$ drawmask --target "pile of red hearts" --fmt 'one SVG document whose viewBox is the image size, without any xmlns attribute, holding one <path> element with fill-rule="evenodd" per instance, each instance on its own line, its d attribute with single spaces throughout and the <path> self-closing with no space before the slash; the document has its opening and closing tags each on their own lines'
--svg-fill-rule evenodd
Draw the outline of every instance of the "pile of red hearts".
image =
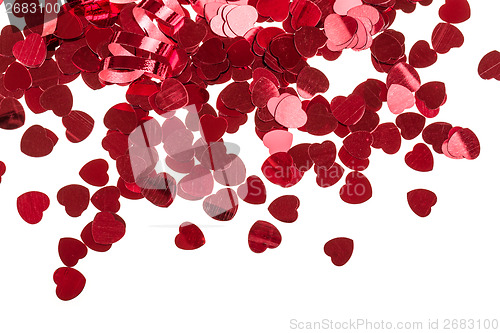
<svg viewBox="0 0 500 333">
<path fill-rule="evenodd" d="M 267 199 L 266 184 L 257 174 L 248 176 L 244 163 L 223 137 L 225 133 L 234 133 L 252 117 L 257 135 L 269 149 L 269 156 L 263 157 L 262 174 L 269 182 L 285 188 L 296 185 L 311 168 L 315 172 L 317 186 L 329 187 L 338 183 L 350 168 L 339 191 L 340 199 L 349 204 L 360 204 L 372 198 L 372 186 L 362 172 L 368 167 L 372 149 L 381 149 L 389 155 L 400 151 L 402 139 L 412 140 L 422 135 L 423 143 L 417 143 L 403 160 L 416 172 L 431 172 L 434 162 L 433 152 L 455 159 L 476 159 L 480 150 L 479 141 L 471 130 L 442 122 L 425 123 L 436 116 L 447 99 L 445 84 L 441 82 L 422 83 L 416 69 L 431 66 L 438 56 L 464 44 L 463 34 L 454 25 L 470 18 L 470 9 L 466 0 L 447 0 L 438 12 L 444 23 L 438 23 L 431 37 L 431 45 L 422 39 L 413 45 L 407 59 L 404 34 L 389 28 L 395 19 L 398 9 L 410 14 L 419 5 L 428 6 L 433 0 L 280 0 L 223 1 L 149 0 L 141 1 L 75 0 L 65 5 L 55 19 L 48 20 L 45 12 L 23 13 L 26 24 L 22 31 L 13 26 L 3 27 L 0 39 L 0 129 L 11 130 L 23 127 L 26 115 L 20 98 L 35 115 L 51 110 L 60 119 L 70 143 L 82 142 L 91 134 L 95 121 L 87 113 L 73 109 L 73 96 L 67 84 L 80 76 L 91 89 L 97 90 L 111 84 L 127 86 L 126 103 L 118 103 L 105 113 L 102 120 L 109 131 L 103 133 L 102 146 L 115 162 L 119 176 L 115 186 L 108 186 L 108 162 L 102 159 L 92 160 L 81 168 L 79 175 L 89 186 L 71 184 L 58 190 L 57 200 L 71 217 L 79 217 L 92 204 L 98 211 L 93 220 L 83 228 L 80 238 L 60 238 L 59 255 L 64 266 L 54 272 L 57 296 L 64 301 L 78 296 L 86 284 L 84 276 L 72 267 L 91 250 L 105 253 L 126 234 L 126 224 L 119 214 L 121 197 L 132 200 L 146 199 L 158 207 L 169 207 L 176 198 L 202 202 L 202 208 L 209 217 L 220 222 L 235 218 L 240 200 L 253 205 L 265 204 Z M 307 64 L 307 59 L 317 55 L 333 62 L 348 48 L 358 51 L 370 49 L 375 70 L 387 74 L 386 82 L 369 78 L 357 86 L 349 96 L 336 96 L 330 102 L 320 95 L 329 89 L 328 76 Z M 20 143 L 22 153 L 35 158 L 49 155 L 56 147 L 59 138 L 46 127 L 35 125 L 25 130 Z M 274 224 L 259 219 L 249 228 L 248 245 L 253 252 L 260 253 L 279 246 L 283 238 Z M 40 222 L 51 201 L 44 193 L 33 191 L 18 196 L 17 206 L 20 216 L 31 225 Z M 299 197 L 284 195 L 273 200 L 268 208 L 272 217 L 285 224 L 298 220 Z M 186 222 L 180 225 L 175 244 L 179 249 L 194 250 L 206 244 L 203 232 L 194 223 Z M 353 240 L 338 236 L 325 243 L 324 251 L 338 267 L 347 263 L 353 252 Z M 426 189 L 413 189 L 407 195 L 409 206 L 418 216 L 426 217 L 437 200 L 436 194 Z M 500 79 L 500 53 L 493 52 L 479 65 L 481 77 Z M 300 143 L 292 146 L 293 131 L 301 131 L 314 136 L 329 136 L 323 143 Z M 215 109 L 209 103 L 208 85 L 229 83 L 217 97 Z M 396 122 L 381 123 L 378 114 L 385 101 Z M 183 121 L 175 114 L 180 108 L 188 111 Z M 265 28 L 255 24 L 264 22 L 282 22 Z M 343 139 L 339 150 L 332 139 L 336 136 Z M 5 165 L 0 162 L 0 178 L 6 172 Z M 405 111 L 416 105 L 418 113 Z M 197 14 L 192 20 L 188 6 Z"/>
</svg>

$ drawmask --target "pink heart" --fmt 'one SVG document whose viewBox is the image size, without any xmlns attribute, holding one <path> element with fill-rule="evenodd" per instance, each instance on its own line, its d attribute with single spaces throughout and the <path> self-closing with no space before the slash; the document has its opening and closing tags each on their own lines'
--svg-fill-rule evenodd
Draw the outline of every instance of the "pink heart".
<svg viewBox="0 0 500 333">
<path fill-rule="evenodd" d="M 278 123 L 288 128 L 297 128 L 301 127 L 305 125 L 307 121 L 307 115 L 302 109 L 302 104 L 299 98 L 293 95 L 284 98 L 276 107 L 275 119 Z"/>
<path fill-rule="evenodd" d="M 407 109 L 412 108 L 415 104 L 415 98 L 413 94 L 410 90 L 403 86 L 397 84 L 393 84 L 388 88 L 387 100 L 388 106 L 390 110 L 393 114 L 399 114 L 403 112 Z"/>
<path fill-rule="evenodd" d="M 263 142 L 265 146 L 269 149 L 269 154 L 271 155 L 278 152 L 287 152 L 290 148 L 292 144 L 293 138 L 293 134 L 287 131 L 283 130 L 274 130 L 265 134 L 263 138 Z"/>
</svg>

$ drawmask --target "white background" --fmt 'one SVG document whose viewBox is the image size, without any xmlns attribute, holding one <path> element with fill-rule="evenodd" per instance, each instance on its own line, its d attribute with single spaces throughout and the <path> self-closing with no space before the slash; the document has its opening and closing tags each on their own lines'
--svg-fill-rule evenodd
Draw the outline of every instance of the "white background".
<svg viewBox="0 0 500 333">
<path fill-rule="evenodd" d="M 306 321 L 364 319 L 375 321 L 423 321 L 425 326 L 429 319 L 500 319 L 498 191 L 500 184 L 497 168 L 500 162 L 498 132 L 500 117 L 498 102 L 500 82 L 481 80 L 477 73 L 477 65 L 484 54 L 500 47 L 497 25 L 500 3 L 495 0 L 471 1 L 472 19 L 458 26 L 466 37 L 464 46 L 440 57 L 435 65 L 418 71 L 423 82 L 438 80 L 446 83 L 448 100 L 434 120 L 471 128 L 481 140 L 481 155 L 476 161 L 454 160 L 435 154 L 434 172 L 418 173 L 405 166 L 404 156 L 421 138 L 404 143 L 400 152 L 392 157 L 374 149 L 366 175 L 373 186 L 373 198 L 363 205 L 348 205 L 340 200 L 338 193 L 343 181 L 328 189 L 318 188 L 311 170 L 297 186 L 286 190 L 266 182 L 268 193 L 267 203 L 259 206 L 241 204 L 235 219 L 225 223 L 212 220 L 202 211 L 201 202 L 188 202 L 178 197 L 168 209 L 158 208 L 146 201 L 121 200 L 122 208 L 119 213 L 127 223 L 127 235 L 107 253 L 90 252 L 75 268 L 85 275 L 87 283 L 82 295 L 65 303 L 56 297 L 52 274 L 61 264 L 56 250 L 60 237 L 78 237 L 82 228 L 93 219 L 96 209 L 92 206 L 79 218 L 68 217 L 55 198 L 58 189 L 70 183 L 84 184 L 77 173 L 85 163 L 96 158 L 106 158 L 111 164 L 112 186 L 116 180 L 115 166 L 99 144 L 105 132 L 101 118 L 112 105 L 125 101 L 125 88 L 109 87 L 96 92 L 89 89 L 79 80 L 70 85 L 75 96 L 74 109 L 90 113 L 97 122 L 92 135 L 81 144 L 67 142 L 61 121 L 50 112 L 36 116 L 27 109 L 27 123 L 21 130 L 0 132 L 0 159 L 8 166 L 0 187 L 0 332 L 133 332 L 291 332 L 290 320 Z M 309 63 L 327 73 L 331 86 L 326 98 L 350 94 L 355 86 L 368 78 L 385 79 L 385 75 L 376 72 L 370 64 L 370 51 L 356 53 L 349 49 L 335 63 L 314 59 Z M 438 10 L 443 1 L 436 1 L 431 7 L 419 7 L 411 16 L 399 12 L 393 28 L 405 33 L 407 52 L 418 39 L 430 40 L 432 30 L 439 21 Z M 37 160 L 20 153 L 19 144 L 24 129 L 37 123 L 54 131 L 61 139 L 48 157 Z M 240 144 L 248 175 L 260 174 L 260 166 L 266 156 L 266 149 L 253 132 L 253 119 L 236 134 L 227 136 L 227 140 Z M 261 254 L 252 254 L 247 245 L 248 230 L 258 218 L 274 223 L 282 233 L 283 241 L 279 247 Z M 51 199 L 51 205 L 38 225 L 28 225 L 17 215 L 16 200 L 19 195 L 30 190 L 44 191 Z M 283 194 L 298 194 L 300 198 L 299 221 L 286 225 L 273 219 L 267 211 L 268 203 Z M 196 223 L 206 235 L 207 244 L 196 251 L 182 251 L 173 244 L 178 226 L 185 221 Z M 335 267 L 323 252 L 325 241 L 341 236 L 353 238 L 355 246 L 353 257 L 344 267 Z M 406 192 L 416 188 L 427 188 L 437 193 L 438 201 L 429 217 L 422 219 L 411 212 L 406 201 Z M 313 137 L 302 134 L 295 135 L 294 143 L 333 140 L 340 148 L 341 140 L 332 134 L 327 137 Z M 383 121 L 395 121 L 385 104 L 379 114 Z M 221 88 L 210 87 L 212 103 Z M 1 25 L 7 24 L 3 15 Z"/>
</svg>

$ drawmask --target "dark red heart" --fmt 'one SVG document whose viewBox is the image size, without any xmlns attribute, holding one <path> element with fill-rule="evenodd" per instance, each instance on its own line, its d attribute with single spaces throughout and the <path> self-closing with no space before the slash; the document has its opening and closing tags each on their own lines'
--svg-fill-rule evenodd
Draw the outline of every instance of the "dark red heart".
<svg viewBox="0 0 500 333">
<path fill-rule="evenodd" d="M 297 210 L 300 205 L 299 198 L 293 195 L 285 195 L 275 199 L 269 206 L 268 210 L 273 217 L 282 222 L 291 223 L 296 221 L 298 217 L 298 213 Z"/>
<path fill-rule="evenodd" d="M 102 159 L 96 159 L 89 162 L 83 166 L 79 173 L 80 177 L 86 182 L 91 185 L 101 187 L 106 185 L 109 181 L 109 177 L 107 173 L 109 166 L 106 160 Z"/>
<path fill-rule="evenodd" d="M 261 204 L 265 203 L 267 195 L 265 185 L 261 179 L 257 176 L 253 175 L 248 177 L 244 183 L 238 187 L 237 192 L 238 196 L 244 201 L 251 204 Z"/>
<path fill-rule="evenodd" d="M 434 162 L 432 153 L 426 144 L 419 143 L 414 146 L 413 150 L 407 153 L 405 157 L 405 163 L 411 168 L 417 171 L 423 172 L 427 172 L 433 170 L 433 166 Z"/>
<path fill-rule="evenodd" d="M 51 153 L 57 141 L 55 134 L 39 125 L 33 125 L 25 131 L 21 139 L 21 151 L 25 154 L 32 157 L 42 157 L 47 155 Z"/>
<path fill-rule="evenodd" d="M 58 245 L 58 250 L 60 258 L 64 265 L 71 267 L 75 266 L 78 263 L 79 259 L 83 259 L 87 254 L 88 250 L 86 245 L 79 240 L 72 238 L 61 238 Z"/>
<path fill-rule="evenodd" d="M 125 235 L 126 227 L 125 222 L 118 215 L 107 212 L 101 212 L 96 214 L 92 223 L 92 236 L 95 241 L 100 244 L 111 244 L 115 243 L 121 239 Z"/>
<path fill-rule="evenodd" d="M 112 186 L 107 186 L 109 187 L 104 187 L 95 192 L 92 196 L 91 199 L 92 204 L 98 209 L 103 212 L 109 212 L 114 213 L 118 212 L 120 208 L 120 204 L 119 200 L 120 196 L 120 191 L 118 187 Z"/>
<path fill-rule="evenodd" d="M 346 137 L 343 141 L 343 145 L 349 154 L 356 158 L 361 159 L 366 159 L 370 156 L 371 152 L 371 146 L 374 140 L 374 138 L 370 132 L 364 131 L 360 131 L 358 132 L 352 133 Z"/>
<path fill-rule="evenodd" d="M 487 80 L 494 78 L 498 79 L 500 75 L 500 52 L 494 50 L 485 55 L 481 60 L 478 66 L 478 73 L 481 78 Z"/>
<path fill-rule="evenodd" d="M 323 168 L 327 170 L 332 166 L 335 161 L 336 157 L 336 148 L 335 144 L 331 141 L 325 141 L 320 144 L 316 143 L 310 145 L 308 152 L 310 157 L 313 161 L 318 167 Z"/>
<path fill-rule="evenodd" d="M 32 191 L 23 194 L 17 198 L 17 208 L 20 215 L 23 220 L 30 224 L 35 224 L 40 222 L 43 216 L 43 212 L 48 209 L 50 204 L 50 200 L 48 196 L 40 192 Z"/>
<path fill-rule="evenodd" d="M 377 148 L 381 148 L 385 153 L 390 154 L 394 154 L 398 152 L 401 146 L 401 137 L 398 127 L 393 123 L 383 123 L 378 126 L 372 134 L 373 136 L 373 140 L 372 147 Z"/>
<path fill-rule="evenodd" d="M 369 159 L 364 159 L 364 160 L 353 157 L 345 148 L 346 147 L 341 147 L 338 154 L 339 158 L 344 165 L 345 166 L 350 169 L 357 171 L 362 171 L 366 169 L 369 165 Z"/>
<path fill-rule="evenodd" d="M 65 85 L 56 85 L 51 87 L 44 91 L 40 97 L 40 102 L 41 106 L 48 110 L 52 110 L 56 116 L 62 117 L 69 115 L 72 109 L 73 105 L 73 96 L 70 89 Z"/>
<path fill-rule="evenodd" d="M 470 18 L 471 12 L 469 4 L 467 0 L 446 0 L 444 5 L 441 6 L 439 10 L 439 15 L 442 20 L 446 22 L 455 24 L 464 22 Z"/>
<path fill-rule="evenodd" d="M 437 54 L 430 46 L 428 42 L 423 40 L 418 40 L 413 46 L 410 51 L 409 56 L 409 64 L 416 68 L 425 68 L 430 66 L 434 64 L 437 60 Z"/>
<path fill-rule="evenodd" d="M 2 176 L 5 174 L 6 170 L 6 166 L 4 162 L 0 161 L 0 182 L 1 184 Z"/>
<path fill-rule="evenodd" d="M 356 124 L 363 116 L 366 106 L 364 99 L 360 95 L 356 94 L 352 94 L 347 97 L 342 96 L 338 96 L 332 99 L 331 104 L 331 109 L 334 116 L 340 123 L 347 126 Z"/>
<path fill-rule="evenodd" d="M 0 100 L 0 128 L 8 130 L 12 129 L 16 129 L 22 127 L 25 122 L 25 114 L 24 109 L 21 103 L 16 99 L 12 97 L 7 97 Z"/>
<path fill-rule="evenodd" d="M 440 154 L 443 154 L 442 148 L 443 142 L 448 139 L 448 135 L 451 129 L 452 129 L 452 125 L 448 123 L 442 122 L 437 122 L 429 125 L 423 130 L 422 135 L 423 140 L 427 143 L 432 145 L 434 151 Z"/>
<path fill-rule="evenodd" d="M 417 137 L 422 131 L 425 125 L 426 118 L 419 114 L 411 112 L 406 112 L 408 113 L 403 113 L 397 116 L 396 121 L 396 126 L 400 128 L 402 138 L 406 140 L 411 140 Z"/>
<path fill-rule="evenodd" d="M 183 222 L 179 227 L 179 234 L 175 238 L 175 243 L 178 248 L 185 250 L 194 250 L 199 248 L 205 244 L 205 238 L 202 231 L 194 224 L 189 222 Z"/>
<path fill-rule="evenodd" d="M 81 215 L 88 207 L 90 199 L 90 195 L 89 191 L 86 187 L 75 184 L 71 184 L 73 185 L 68 185 L 60 189 L 57 194 L 57 199 L 60 204 L 64 206 L 67 214 L 72 217 L 77 217 Z"/>
<path fill-rule="evenodd" d="M 371 185 L 369 181 L 361 172 L 353 171 L 347 175 L 345 181 L 345 185 L 341 188 L 339 193 L 342 200 L 347 203 L 352 204 L 358 204 L 368 201 L 372 196 L 372 189 Z"/>
<path fill-rule="evenodd" d="M 223 188 L 216 193 L 205 198 L 203 202 L 203 208 L 206 213 L 211 217 L 216 220 L 223 221 L 228 221 L 232 219 L 236 214 L 238 209 L 238 197 L 235 191 L 229 188 Z"/>
<path fill-rule="evenodd" d="M 284 21 L 287 17 L 289 13 L 289 4 L 290 4 L 288 0 L 258 0 L 256 7 L 257 10 L 260 15 L 266 17 L 270 17 L 273 21 L 278 22 Z"/>
<path fill-rule="evenodd" d="M 347 238 L 343 237 L 335 238 L 327 242 L 324 246 L 324 251 L 326 255 L 330 257 L 333 264 L 337 266 L 342 266 L 346 264 L 350 259 L 352 255 L 353 251 L 354 244 L 352 239 Z"/>
<path fill-rule="evenodd" d="M 57 286 L 56 289 L 56 294 L 58 298 L 64 301 L 70 300 L 78 296 L 81 292 L 85 286 L 86 280 L 84 276 L 77 270 L 72 268 L 66 267 L 61 267 L 54 272 L 53 279 Z"/>
<path fill-rule="evenodd" d="M 338 182 L 342 177 L 344 173 L 344 169 L 338 163 L 334 163 L 329 169 L 322 168 L 315 166 L 314 170 L 316 174 L 316 182 L 320 187 L 324 188 L 332 186 Z M 362 161 L 369 161 L 367 159 Z"/>
<path fill-rule="evenodd" d="M 27 35 L 25 41 L 19 41 L 12 47 L 12 52 L 15 57 L 19 62 L 28 67 L 39 67 L 45 60 L 47 53 L 47 47 L 43 38 L 39 35 L 35 33 L 30 33 L 32 34 Z"/>
<path fill-rule="evenodd" d="M 138 184 L 141 188 L 141 192 L 144 197 L 155 205 L 161 207 L 169 207 L 173 202 L 175 198 L 177 191 L 177 183 L 173 177 L 166 173 L 160 173 L 153 176 L 148 176 L 146 179 L 138 181 Z"/>
<path fill-rule="evenodd" d="M 248 239 L 248 243 L 251 250 L 256 253 L 261 253 L 268 249 L 272 249 L 278 247 L 280 244 L 282 239 L 281 235 L 279 231 L 274 225 L 270 223 L 265 221 L 259 220 L 253 224 L 249 232 Z"/>
<path fill-rule="evenodd" d="M 223 136 L 227 129 L 228 123 L 224 118 L 220 117 L 215 117 L 209 114 L 206 114 L 200 117 L 200 127 L 201 133 L 203 137 L 207 143 L 216 142 Z"/>
<path fill-rule="evenodd" d="M 407 193 L 407 197 L 408 203 L 412 211 L 417 215 L 421 217 L 426 217 L 431 213 L 431 209 L 437 202 L 437 196 L 431 191 L 424 189 L 416 189 Z"/>
<path fill-rule="evenodd" d="M 438 81 L 434 81 L 423 84 L 415 94 L 416 98 L 424 102 L 427 108 L 433 110 L 440 108 L 445 102 L 447 97 L 446 92 L 445 84 Z"/>
</svg>

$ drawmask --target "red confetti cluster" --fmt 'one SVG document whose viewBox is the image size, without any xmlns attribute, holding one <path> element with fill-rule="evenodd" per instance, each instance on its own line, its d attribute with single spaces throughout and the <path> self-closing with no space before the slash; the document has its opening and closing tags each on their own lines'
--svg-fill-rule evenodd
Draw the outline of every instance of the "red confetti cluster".
<svg viewBox="0 0 500 333">
<path fill-rule="evenodd" d="M 26 115 L 20 99 L 36 114 L 51 111 L 60 118 L 69 142 L 77 143 L 86 139 L 94 129 L 94 119 L 86 113 L 73 109 L 73 95 L 67 84 L 79 77 L 94 91 L 111 84 L 127 86 L 126 102 L 116 104 L 102 116 L 108 133 L 103 133 L 102 147 L 115 162 L 119 178 L 115 186 L 109 186 L 108 161 L 101 159 L 90 160 L 78 173 L 85 183 L 100 188 L 91 194 L 86 186 L 73 184 L 60 188 L 56 198 L 70 217 L 79 217 L 91 204 L 98 210 L 92 222 L 83 227 L 80 239 L 60 238 L 59 255 L 65 267 L 55 270 L 56 295 L 63 300 L 73 299 L 83 290 L 86 280 L 74 267 L 91 250 L 105 253 L 126 234 L 126 224 L 119 214 L 121 197 L 132 200 L 146 199 L 158 207 L 169 207 L 176 198 L 202 202 L 202 208 L 209 217 L 219 221 L 228 221 L 234 218 L 241 202 L 258 205 L 267 203 L 266 185 L 258 175 L 248 176 L 244 163 L 224 140 L 225 133 L 234 133 L 252 117 L 256 134 L 270 151 L 262 160 L 262 175 L 271 183 L 286 188 L 296 185 L 311 168 L 320 188 L 330 187 L 344 179 L 338 195 L 347 204 L 358 204 L 368 201 L 376 191 L 362 171 L 367 169 L 373 148 L 395 155 L 400 149 L 402 140 L 413 140 L 421 134 L 425 143 L 417 143 L 403 160 L 414 171 L 430 172 L 435 164 L 433 152 L 455 159 L 476 159 L 480 151 L 479 141 L 472 130 L 441 122 L 426 125 L 426 119 L 436 117 L 448 98 L 443 82 L 422 82 L 416 68 L 431 67 L 444 54 L 464 44 L 464 36 L 455 25 L 471 17 L 467 0 L 447 0 L 438 13 L 443 22 L 436 25 L 429 42 L 422 39 L 412 46 L 407 58 L 404 34 L 390 28 L 398 10 L 411 14 L 418 5 L 429 5 L 433 0 L 327 0 L 185 1 L 77 1 L 65 5 L 54 20 L 41 24 L 37 19 L 27 19 L 23 32 L 11 25 L 1 29 L 0 41 L 0 128 L 10 130 L 23 127 Z M 361 83 L 347 96 L 338 96 L 329 101 L 321 95 L 330 88 L 329 78 L 322 70 L 308 66 L 307 59 L 318 55 L 329 61 L 339 59 L 344 49 L 370 50 L 373 68 L 388 75 L 385 83 L 371 78 Z M 48 156 L 56 147 L 59 139 L 52 131 L 39 125 L 33 125 L 24 131 L 20 144 L 21 152 L 32 157 Z M 260 253 L 280 246 L 282 238 L 277 226 L 260 219 L 249 228 L 248 243 L 251 251 Z M 39 223 L 50 202 L 48 196 L 40 192 L 28 192 L 18 198 L 17 207 L 22 219 L 31 224 Z M 274 199 L 268 207 L 269 213 L 278 221 L 292 223 L 298 219 L 299 197 L 284 195 Z M 180 225 L 175 241 L 177 247 L 184 250 L 198 249 L 206 243 L 202 229 L 187 221 Z M 347 264 L 353 252 L 353 240 L 341 236 L 324 244 L 324 252 L 337 267 Z M 415 189 L 407 193 L 409 207 L 417 216 L 426 217 L 437 202 L 436 194 L 426 189 Z M 500 79 L 500 52 L 492 51 L 479 63 L 479 75 L 485 79 Z M 293 145 L 292 128 L 316 136 L 340 137 L 337 145 L 331 140 Z M 209 85 L 228 83 L 217 98 L 215 108 L 209 104 Z M 381 123 L 378 113 L 386 103 L 396 122 Z M 179 180 L 156 167 L 160 164 L 183 176 Z M 184 122 L 175 115 L 181 107 L 189 111 Z M 261 22 L 281 22 L 281 27 L 260 27 Z M 197 13 L 194 19 L 185 8 L 188 4 Z M 0 177 L 5 173 L 5 165 L 0 162 Z M 214 193 L 215 182 L 225 187 Z M 405 111 L 415 106 L 419 113 Z"/>
</svg>

